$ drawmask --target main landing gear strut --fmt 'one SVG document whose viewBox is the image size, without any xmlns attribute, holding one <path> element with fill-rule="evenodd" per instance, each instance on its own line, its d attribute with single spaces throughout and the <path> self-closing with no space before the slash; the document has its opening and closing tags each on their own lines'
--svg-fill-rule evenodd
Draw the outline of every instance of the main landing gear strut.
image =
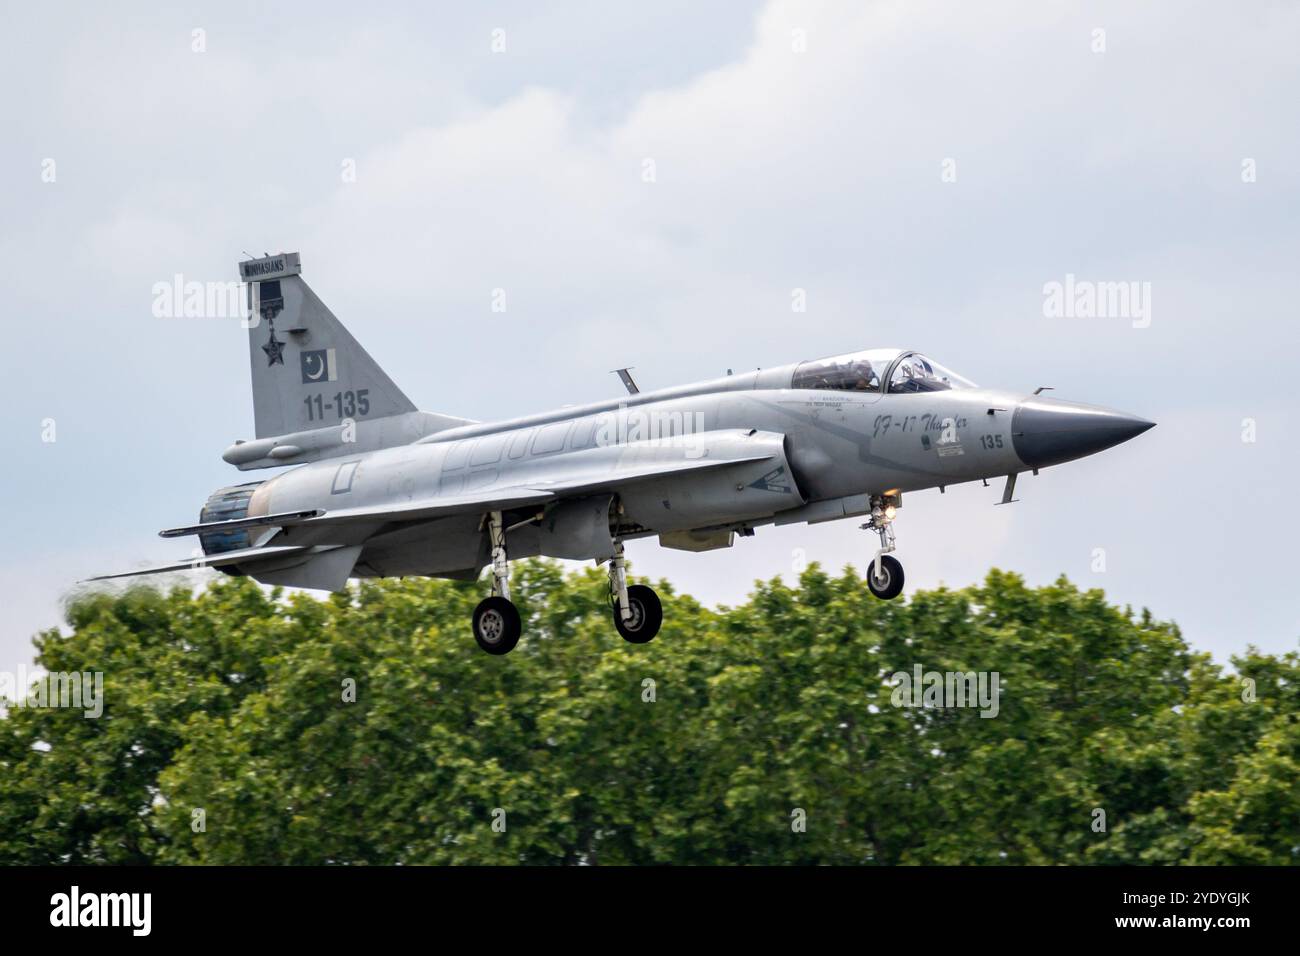
<svg viewBox="0 0 1300 956">
<path fill-rule="evenodd" d="M 521 620 L 517 607 L 510 601 L 508 584 L 509 572 L 502 513 L 495 510 L 489 514 L 487 521 L 492 557 L 492 594 L 479 603 L 473 614 L 472 625 L 475 640 L 485 652 L 495 655 L 503 655 L 515 648 L 521 633 Z"/>
<path fill-rule="evenodd" d="M 491 548 L 492 572 L 492 594 L 477 605 L 472 618 L 473 635 L 480 648 L 492 655 L 506 655 L 517 645 L 521 632 L 521 620 L 517 607 L 509 598 L 509 569 L 506 541 L 506 532 L 520 525 L 504 526 L 502 512 L 491 512 L 485 517 Z M 634 644 L 644 644 L 653 639 L 659 631 L 663 616 L 661 602 L 653 589 L 644 585 L 627 585 L 623 542 L 615 539 L 613 556 L 609 559 L 609 587 L 615 627 L 625 640 Z"/>
<path fill-rule="evenodd" d="M 653 639 L 659 631 L 663 616 L 661 602 L 652 588 L 644 585 L 627 585 L 623 542 L 616 540 L 614 544 L 615 552 L 609 562 L 609 578 L 610 596 L 615 626 L 620 635 L 627 641 L 634 644 L 644 644 Z"/>
<path fill-rule="evenodd" d="M 892 527 L 897 508 L 901 506 L 901 495 L 878 495 L 871 498 L 872 507 L 870 520 L 862 525 L 863 529 L 877 532 L 881 543 L 867 571 L 867 585 L 872 594 L 883 600 L 893 599 L 901 593 L 904 582 L 903 565 L 891 555 L 895 548 L 895 533 Z"/>
</svg>

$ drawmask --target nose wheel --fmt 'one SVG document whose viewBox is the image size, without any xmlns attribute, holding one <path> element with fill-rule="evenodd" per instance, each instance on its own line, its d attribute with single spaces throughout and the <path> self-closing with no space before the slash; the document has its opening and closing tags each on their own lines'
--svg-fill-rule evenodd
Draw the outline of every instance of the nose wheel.
<svg viewBox="0 0 1300 956">
<path fill-rule="evenodd" d="M 873 496 L 871 518 L 861 528 L 879 533 L 880 544 L 867 571 L 867 585 L 872 594 L 881 600 L 890 600 L 897 597 L 903 589 L 904 577 L 902 565 L 892 554 L 895 549 L 895 535 L 892 525 L 897 509 L 901 504 L 901 494 Z"/>
<path fill-rule="evenodd" d="M 883 600 L 893 599 L 901 593 L 904 582 L 904 573 L 900 562 L 890 555 L 881 555 L 868 567 L 867 585 L 873 595 Z"/>
</svg>

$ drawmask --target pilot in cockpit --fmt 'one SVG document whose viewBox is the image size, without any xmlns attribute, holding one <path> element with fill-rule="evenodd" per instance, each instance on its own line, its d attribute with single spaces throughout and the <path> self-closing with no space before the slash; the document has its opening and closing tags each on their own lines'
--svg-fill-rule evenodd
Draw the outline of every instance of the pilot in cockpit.
<svg viewBox="0 0 1300 956">
<path fill-rule="evenodd" d="M 863 358 L 852 363 L 852 390 L 861 391 L 876 391 L 879 387 L 879 380 L 870 362 Z"/>
</svg>

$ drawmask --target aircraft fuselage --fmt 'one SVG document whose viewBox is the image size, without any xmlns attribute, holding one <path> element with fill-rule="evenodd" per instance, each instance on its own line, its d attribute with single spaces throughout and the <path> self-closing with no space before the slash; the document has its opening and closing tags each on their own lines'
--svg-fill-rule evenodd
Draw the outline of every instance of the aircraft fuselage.
<svg viewBox="0 0 1300 956">
<path fill-rule="evenodd" d="M 1038 435 L 1024 435 L 1026 413 L 1096 422 L 1106 446 L 1124 429 L 1142 430 L 1147 424 L 1123 414 L 999 390 L 972 388 L 899 394 L 779 387 L 794 371 L 787 367 L 494 423 L 482 423 L 439 432 L 411 444 L 303 465 L 258 487 L 248 514 L 272 514 L 309 508 L 372 507 L 521 486 L 541 487 L 574 472 L 607 471 L 618 508 L 616 529 L 622 538 L 693 533 L 704 543 L 766 524 L 824 520 L 870 513 L 872 496 L 890 495 L 1015 474 L 1099 449 L 1085 426 L 1065 458 L 1040 456 Z M 386 531 L 381 521 L 350 528 L 347 543 L 364 544 L 354 575 L 476 575 L 487 561 L 488 546 L 476 514 Z M 619 467 L 632 454 L 645 461 L 691 461 L 743 450 L 745 445 L 763 435 L 778 457 L 747 469 L 742 464 L 707 475 L 664 476 L 616 487 Z M 523 524 L 510 533 L 510 557 L 541 555 L 569 558 L 606 558 L 603 545 L 590 554 Z M 310 528 L 286 530 L 281 540 L 313 543 Z M 511 516 L 523 521 L 530 508 Z"/>
</svg>

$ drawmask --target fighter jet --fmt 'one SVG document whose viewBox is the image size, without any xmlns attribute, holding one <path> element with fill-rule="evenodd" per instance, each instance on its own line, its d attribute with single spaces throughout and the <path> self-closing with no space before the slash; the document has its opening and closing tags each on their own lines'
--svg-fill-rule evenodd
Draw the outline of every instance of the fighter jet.
<svg viewBox="0 0 1300 956">
<path fill-rule="evenodd" d="M 893 527 L 904 493 L 981 480 L 1006 479 L 1001 503 L 1012 502 L 1017 476 L 1105 450 L 1153 427 L 1150 421 L 1110 409 L 1010 391 L 982 388 L 918 351 L 881 348 L 773 367 L 655 391 L 640 392 L 627 369 L 618 370 L 628 394 L 602 402 L 489 423 L 418 410 L 305 283 L 298 253 L 282 253 L 239 263 L 248 290 L 249 344 L 256 439 L 228 446 L 222 458 L 242 471 L 295 466 L 270 478 L 219 489 L 202 506 L 198 524 L 161 531 L 163 538 L 197 536 L 203 555 L 113 577 L 210 567 L 270 584 L 339 591 L 349 579 L 415 575 L 474 580 L 490 565 L 491 593 L 474 609 L 473 638 L 489 655 L 507 654 L 521 638 L 521 618 L 509 590 L 510 559 L 539 555 L 607 563 L 613 625 L 633 645 L 654 639 L 662 623 L 661 602 L 650 586 L 628 584 L 623 546 L 630 539 L 656 536 L 662 546 L 696 552 L 729 547 L 759 527 L 866 517 L 861 527 L 879 537 L 865 578 L 878 599 L 895 599 L 905 584 Z"/>
</svg>

